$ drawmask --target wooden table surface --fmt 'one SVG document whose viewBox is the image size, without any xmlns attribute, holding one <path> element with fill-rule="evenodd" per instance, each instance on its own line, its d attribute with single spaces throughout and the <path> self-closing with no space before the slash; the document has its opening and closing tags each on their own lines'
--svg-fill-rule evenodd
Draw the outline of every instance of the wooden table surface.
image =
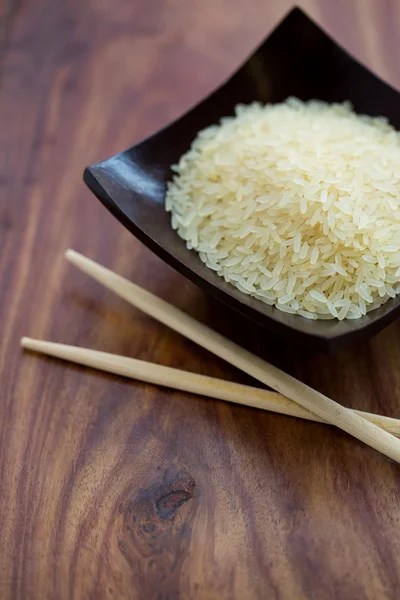
<svg viewBox="0 0 400 600">
<path fill-rule="evenodd" d="M 242 382 L 250 382 L 236 370 L 140 313 L 65 262 L 62 252 L 70 246 L 114 269 L 346 405 L 400 417 L 400 323 L 396 323 L 368 343 L 336 357 L 301 355 L 226 311 L 150 253 L 114 220 L 82 184 L 83 167 L 131 145 L 170 121 L 216 86 L 269 32 L 290 6 L 289 1 L 245 0 L 184 1 L 177 0 L 0 0 L 0 551 L 0 600 L 223 599 L 398 599 L 400 592 L 400 466 L 336 429 L 141 384 L 20 351 L 19 338 L 24 335 L 96 348 Z M 390 82 L 400 87 L 400 4 L 394 0 L 307 0 L 301 5 L 348 49 Z"/>
</svg>

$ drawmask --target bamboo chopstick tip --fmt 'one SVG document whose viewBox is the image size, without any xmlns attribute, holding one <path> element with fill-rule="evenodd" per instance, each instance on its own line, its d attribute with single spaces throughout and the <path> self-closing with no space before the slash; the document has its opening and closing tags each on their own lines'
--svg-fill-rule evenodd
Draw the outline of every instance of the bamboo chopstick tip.
<svg viewBox="0 0 400 600">
<path fill-rule="evenodd" d="M 67 260 L 72 261 L 77 257 L 78 253 L 72 249 L 70 248 L 69 248 L 65 251 L 64 255 Z"/>
<path fill-rule="evenodd" d="M 76 251 L 70 248 L 64 252 L 64 257 L 71 263 L 79 268 L 84 271 L 91 265 L 93 266 L 93 263 L 97 267 L 99 266 L 90 259 Z"/>
<path fill-rule="evenodd" d="M 29 347 L 29 344 L 31 340 L 31 338 L 24 336 L 23 336 L 20 341 L 20 344 L 22 348 L 26 348 Z"/>
</svg>

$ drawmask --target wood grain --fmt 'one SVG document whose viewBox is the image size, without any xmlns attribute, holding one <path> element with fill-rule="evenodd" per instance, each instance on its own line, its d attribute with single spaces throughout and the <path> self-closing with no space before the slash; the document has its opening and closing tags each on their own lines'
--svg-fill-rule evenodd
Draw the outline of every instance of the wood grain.
<svg viewBox="0 0 400 600">
<path fill-rule="evenodd" d="M 0 327 L 0 596 L 1 600 L 220 599 L 397 599 L 400 587 L 400 544 L 398 530 L 400 507 L 399 466 L 333 428 L 174 392 L 20 352 L 19 337 L 25 335 L 96 348 L 250 384 L 242 374 L 133 309 L 64 262 L 62 253 L 69 245 L 116 270 L 335 399 L 359 409 L 400 417 L 400 327 L 397 322 L 368 343 L 336 357 L 299 355 L 282 343 L 238 320 L 157 259 L 124 231 L 87 191 L 81 181 L 82 167 L 134 143 L 174 118 L 208 92 L 250 52 L 288 9 L 289 2 L 222 0 L 200 3 L 177 0 L 65 0 L 21 0 L 6 20 L 1 2 L 0 25 L 6 33 L 0 59 Z M 400 86 L 399 42 L 400 6 L 396 1 L 307 0 L 301 5 L 347 48 L 393 84 Z"/>
</svg>

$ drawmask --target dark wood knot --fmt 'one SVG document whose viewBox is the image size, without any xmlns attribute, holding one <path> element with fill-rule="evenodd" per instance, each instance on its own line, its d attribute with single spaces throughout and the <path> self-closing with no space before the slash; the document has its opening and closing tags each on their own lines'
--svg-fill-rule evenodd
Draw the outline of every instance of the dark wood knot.
<svg viewBox="0 0 400 600">
<path fill-rule="evenodd" d="M 184 490 L 177 490 L 169 493 L 161 497 L 155 502 L 158 516 L 162 519 L 165 519 L 170 517 L 186 502 L 192 498 L 192 494 Z"/>
<path fill-rule="evenodd" d="M 121 523 L 118 548 L 132 569 L 133 577 L 146 598 L 155 598 L 161 592 L 172 597 L 179 586 L 179 580 L 182 564 L 190 544 L 193 523 L 197 511 L 199 494 L 194 479 L 186 472 L 175 469 L 168 469 L 160 478 L 160 476 L 147 487 L 139 490 L 135 493 L 132 487 L 127 491 L 127 497 L 120 507 Z"/>
</svg>

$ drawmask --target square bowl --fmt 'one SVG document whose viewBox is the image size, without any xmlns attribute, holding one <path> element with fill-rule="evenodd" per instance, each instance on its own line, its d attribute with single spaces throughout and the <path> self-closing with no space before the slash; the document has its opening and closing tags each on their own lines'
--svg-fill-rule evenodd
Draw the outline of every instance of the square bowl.
<svg viewBox="0 0 400 600">
<path fill-rule="evenodd" d="M 200 130 L 219 121 L 220 117 L 232 115 L 236 104 L 257 101 L 264 103 L 282 102 L 290 95 L 302 100 L 317 99 L 330 103 L 350 100 L 356 112 L 373 116 L 385 116 L 396 129 L 400 129 L 400 94 L 364 67 L 339 46 L 300 9 L 294 8 L 264 42 L 230 78 L 204 100 L 180 118 L 142 142 L 125 151 L 86 169 L 84 173 L 84 181 L 97 197 L 124 226 L 168 264 L 216 298 L 240 313 L 277 334 L 311 348 L 333 351 L 337 351 L 352 343 L 372 335 L 393 321 L 400 314 L 400 296 L 389 300 L 381 307 L 357 320 L 331 321 L 321 320 L 311 321 L 299 316 L 285 313 L 241 292 L 203 264 L 195 252 L 187 249 L 185 243 L 170 226 L 170 215 L 165 210 L 164 204 L 167 182 L 172 176 L 171 167 L 189 147 Z"/>
</svg>

